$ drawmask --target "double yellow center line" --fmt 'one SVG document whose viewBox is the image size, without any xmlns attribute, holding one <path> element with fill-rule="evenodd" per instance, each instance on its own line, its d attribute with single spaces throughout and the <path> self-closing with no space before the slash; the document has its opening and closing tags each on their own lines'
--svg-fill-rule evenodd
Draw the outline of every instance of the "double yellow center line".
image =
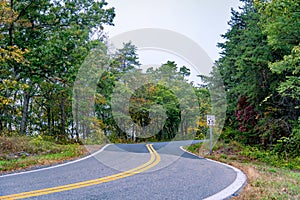
<svg viewBox="0 0 300 200">
<path fill-rule="evenodd" d="M 76 189 L 82 188 L 99 184 L 116 180 L 135 175 L 136 174 L 143 172 L 153 167 L 159 163 L 160 161 L 160 157 L 153 147 L 152 144 L 147 144 L 146 146 L 150 154 L 150 158 L 149 161 L 135 168 L 123 172 L 108 176 L 91 180 L 70 184 L 54 187 L 37 190 L 20 193 L 8 195 L 6 196 L 0 196 L 0 199 L 6 200 L 27 198 L 31 197 L 44 195 L 54 193 L 66 191 Z"/>
</svg>

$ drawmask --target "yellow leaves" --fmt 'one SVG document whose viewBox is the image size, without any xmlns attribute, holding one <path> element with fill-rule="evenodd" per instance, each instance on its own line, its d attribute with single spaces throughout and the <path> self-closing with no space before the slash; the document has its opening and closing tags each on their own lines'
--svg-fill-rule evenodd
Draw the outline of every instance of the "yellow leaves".
<svg viewBox="0 0 300 200">
<path fill-rule="evenodd" d="M 202 115 L 202 117 L 198 117 L 197 122 L 197 126 L 195 131 L 200 131 L 204 128 L 207 128 L 208 127 L 207 124 L 205 115 Z"/>
<path fill-rule="evenodd" d="M 29 60 L 28 62 L 24 57 L 24 53 L 25 54 L 29 52 L 27 49 L 23 50 L 22 50 L 16 46 L 9 46 L 5 49 L 1 47 L 0 48 L 0 64 L 1 62 L 10 61 L 14 61 L 21 64 L 25 64 L 27 65 L 29 64 Z"/>
<path fill-rule="evenodd" d="M 7 3 L 9 1 L 4 0 L 0 0 L 0 21 L 1 25 L 8 26 L 11 24 L 14 24 L 14 26 L 18 26 L 20 24 L 24 26 L 31 26 L 28 21 L 18 18 L 19 14 L 19 13 L 12 9 L 11 10 L 11 6 Z"/>
<path fill-rule="evenodd" d="M 0 47 L 0 63 L 3 63 L 5 60 L 3 54 L 6 54 L 6 50 L 4 50 L 4 49 Z"/>
<path fill-rule="evenodd" d="M 271 114 L 278 112 L 279 109 L 274 107 L 269 106 L 265 108 L 265 112 L 263 114 L 265 117 L 269 115 L 273 115 Z"/>
<path fill-rule="evenodd" d="M 1 103 L 4 105 L 8 105 L 10 103 L 10 99 L 4 99 L 4 101 L 3 99 Z"/>
<path fill-rule="evenodd" d="M 11 90 L 16 90 L 14 89 L 18 88 L 18 84 L 19 84 L 16 80 L 2 79 L 0 83 L 0 94 L 2 94 L 2 95 L 6 94 L 6 91 Z M 1 109 L 5 106 L 13 105 L 16 102 L 12 99 L 13 97 L 0 96 L 0 109 Z"/>
<path fill-rule="evenodd" d="M 17 16 L 10 7 L 6 0 L 0 0 L 0 20 L 1 24 L 7 24 L 11 23 L 15 20 Z"/>
<path fill-rule="evenodd" d="M 104 124 L 102 120 L 100 119 L 95 118 L 91 118 L 92 125 L 95 127 L 99 127 L 97 128 L 101 127 L 104 127 Z"/>
<path fill-rule="evenodd" d="M 193 127 L 188 127 L 187 132 L 189 134 L 196 132 L 198 129 Z"/>
<path fill-rule="evenodd" d="M 0 109 L 3 109 L 4 106 L 8 106 L 14 103 L 14 101 L 13 100 L 9 98 L 3 97 L 0 96 Z"/>
<path fill-rule="evenodd" d="M 201 127 L 206 127 L 207 125 L 206 120 L 201 120 L 199 121 L 198 121 L 197 125 Z"/>
<path fill-rule="evenodd" d="M 152 101 L 152 100 L 144 98 L 145 97 L 139 97 L 141 98 L 137 97 L 132 97 L 134 98 L 131 98 L 130 102 L 140 104 L 151 103 Z"/>
<path fill-rule="evenodd" d="M 100 94 L 97 93 L 95 96 L 95 103 L 98 104 L 105 104 L 106 102 L 106 101 L 105 97 Z"/>
<path fill-rule="evenodd" d="M 9 2 L 5 0 L 0 0 L 0 20 L 1 28 L 0 37 L 1 39 L 5 37 L 5 34 L 9 33 L 8 32 L 8 28 L 12 26 L 13 25 L 14 27 L 28 23 L 28 22 L 18 19 L 18 13 L 11 9 L 10 5 L 6 2 Z M 16 46 L 8 46 L 6 47 L 0 47 L 0 63 L 2 63 L 8 61 L 14 61 L 18 63 L 26 64 L 30 64 L 25 60 L 24 55 L 25 54 L 29 52 L 28 50 L 22 50 Z"/>
<path fill-rule="evenodd" d="M 149 84 L 149 87 L 146 88 L 147 92 L 151 93 L 151 94 L 155 92 L 157 92 L 158 89 L 157 86 L 156 86 L 153 84 Z"/>
<path fill-rule="evenodd" d="M 105 133 L 104 135 L 103 129 L 105 126 L 105 125 L 102 120 L 95 118 L 90 118 L 89 120 L 91 123 L 91 129 L 94 130 L 90 133 L 89 138 L 90 141 L 86 143 L 92 142 L 90 143 L 99 143 L 103 142 L 104 137 L 105 139 Z"/>
<path fill-rule="evenodd" d="M 29 88 L 30 86 L 27 84 L 22 84 L 21 87 L 22 90 L 25 90 Z"/>
<path fill-rule="evenodd" d="M 1 90 L 2 89 L 12 88 L 12 89 L 17 87 L 18 83 L 16 80 L 4 79 L 2 79 L 2 84 L 0 83 Z"/>
<path fill-rule="evenodd" d="M 77 30 L 76 33 L 76 34 L 80 36 L 82 33 L 82 31 L 81 30 Z"/>
</svg>

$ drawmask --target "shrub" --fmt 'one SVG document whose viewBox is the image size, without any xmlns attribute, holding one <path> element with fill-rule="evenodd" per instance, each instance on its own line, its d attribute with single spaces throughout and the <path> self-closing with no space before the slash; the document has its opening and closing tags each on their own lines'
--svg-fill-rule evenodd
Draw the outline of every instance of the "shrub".
<svg viewBox="0 0 300 200">
<path fill-rule="evenodd" d="M 220 136 L 220 140 L 222 140 L 226 143 L 230 143 L 230 142 L 235 140 L 239 141 L 240 137 L 240 131 L 238 131 L 230 127 L 226 127 Z"/>
<path fill-rule="evenodd" d="M 277 144 L 275 146 L 273 150 L 273 152 L 278 154 L 279 156 L 287 158 L 294 158 L 300 156 L 300 127 L 298 128 L 294 128 L 292 134 L 288 137 L 283 137 L 279 140 L 277 140 Z"/>
</svg>

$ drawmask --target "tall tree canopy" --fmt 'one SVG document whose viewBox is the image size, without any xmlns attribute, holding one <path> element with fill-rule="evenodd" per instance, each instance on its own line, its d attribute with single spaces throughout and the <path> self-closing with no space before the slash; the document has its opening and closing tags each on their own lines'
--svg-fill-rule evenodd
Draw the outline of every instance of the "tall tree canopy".
<svg viewBox="0 0 300 200">
<path fill-rule="evenodd" d="M 67 136 L 66 132 L 70 132 L 69 127 L 73 122 L 70 110 L 71 99 L 70 90 L 75 79 L 78 68 L 90 49 L 100 44 L 102 39 L 93 40 L 91 36 L 94 31 L 98 31 L 102 29 L 103 24 L 113 25 L 114 12 L 114 8 L 106 8 L 107 3 L 104 1 L 82 0 L 78 1 L 62 0 L 44 0 L 12 1 L 1 0 L 0 8 L 1 16 L 0 20 L 1 28 L 0 60 L 1 64 L 1 84 L 6 86 L 1 88 L 1 103 L 0 110 L 1 114 L 0 125 L 0 131 L 16 131 L 22 134 L 38 132 L 46 132 L 50 134 Z M 9 101 L 3 97 L 10 96 Z"/>
<path fill-rule="evenodd" d="M 235 138 L 250 144 L 258 143 L 270 146 L 275 143 L 282 137 L 292 137 L 298 127 L 299 107 L 299 38 L 300 32 L 299 2 L 291 0 L 281 0 L 263 1 L 243 0 L 244 6 L 238 11 L 232 10 L 232 17 L 229 23 L 231 29 L 223 35 L 225 42 L 218 44 L 222 50 L 221 57 L 217 62 L 217 68 L 220 72 L 223 79 L 227 93 L 228 107 L 227 127 L 231 126 L 237 130 Z"/>
</svg>

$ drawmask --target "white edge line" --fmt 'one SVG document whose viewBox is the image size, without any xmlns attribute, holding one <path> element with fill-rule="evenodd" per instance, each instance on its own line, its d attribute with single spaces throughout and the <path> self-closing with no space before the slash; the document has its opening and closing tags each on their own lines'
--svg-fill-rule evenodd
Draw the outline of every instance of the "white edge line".
<svg viewBox="0 0 300 200">
<path fill-rule="evenodd" d="M 111 144 L 107 144 L 99 150 L 95 152 L 94 153 L 79 159 L 75 160 L 60 164 L 48 167 L 32 170 L 21 172 L 13 173 L 11 174 L 1 175 L 0 178 L 12 176 L 14 176 L 18 175 L 31 173 L 36 172 L 47 170 L 60 167 L 76 163 L 87 159 L 92 157 L 101 152 Z"/>
<path fill-rule="evenodd" d="M 220 162 L 206 158 L 203 158 L 209 161 L 217 163 L 223 165 L 232 169 L 235 171 L 237 175 L 235 180 L 234 180 L 232 184 L 215 194 L 211 196 L 205 198 L 204 200 L 215 200 L 226 199 L 232 197 L 232 195 L 239 191 L 242 187 L 243 188 L 246 183 L 247 178 L 245 174 L 240 170 L 230 165 Z M 180 146 L 180 149 L 187 153 L 188 153 L 197 157 L 201 157 L 193 153 L 189 152 L 182 147 L 184 146 Z"/>
</svg>

